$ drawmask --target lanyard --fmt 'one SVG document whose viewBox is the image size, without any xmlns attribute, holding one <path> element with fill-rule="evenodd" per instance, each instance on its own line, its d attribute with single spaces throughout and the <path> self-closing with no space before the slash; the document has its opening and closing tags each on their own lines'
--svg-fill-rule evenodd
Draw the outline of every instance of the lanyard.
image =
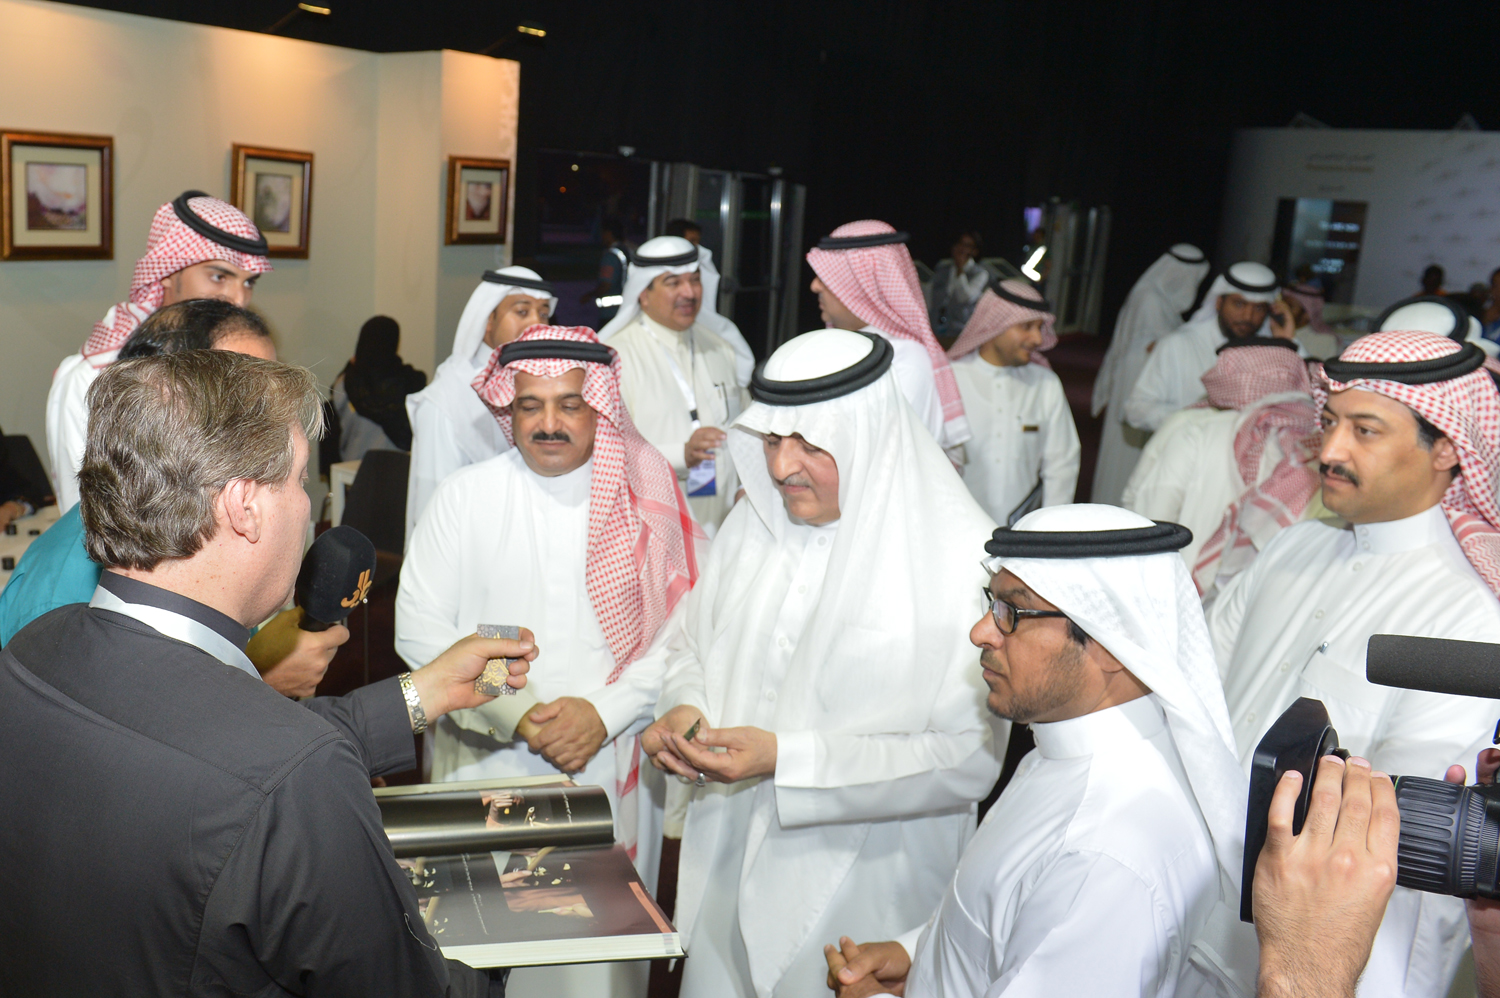
<svg viewBox="0 0 1500 998">
<path fill-rule="evenodd" d="M 687 404 L 692 428 L 696 431 L 700 426 L 700 419 L 696 401 L 696 394 L 690 379 L 685 377 L 671 349 L 663 346 L 663 350 L 672 373 Z M 695 344 L 690 330 L 686 333 L 690 352 L 690 370 L 695 371 Z"/>
<path fill-rule="evenodd" d="M 244 652 L 213 629 L 199 622 L 175 612 L 152 606 L 127 602 L 100 585 L 95 591 L 89 606 L 118 613 L 136 619 L 162 634 L 195 646 L 223 663 L 240 669 L 259 679 L 260 675 Z"/>
</svg>

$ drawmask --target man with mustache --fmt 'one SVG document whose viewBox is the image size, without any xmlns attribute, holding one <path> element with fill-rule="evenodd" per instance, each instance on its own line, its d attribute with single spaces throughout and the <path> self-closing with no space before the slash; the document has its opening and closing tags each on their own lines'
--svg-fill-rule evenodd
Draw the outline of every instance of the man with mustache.
<svg viewBox="0 0 1500 998">
<path fill-rule="evenodd" d="M 1278 298 L 1279 284 L 1273 271 L 1263 265 L 1246 261 L 1232 265 L 1212 283 L 1201 307 L 1187 324 L 1156 341 L 1124 405 L 1125 422 L 1141 430 L 1157 431 L 1168 417 L 1205 396 L 1201 376 L 1215 364 L 1217 350 L 1228 342 L 1259 336 L 1269 320 L 1269 335 L 1293 340 L 1296 328 L 1287 305 Z"/>
<path fill-rule="evenodd" d="M 431 658 L 426 650 L 486 624 L 527 626 L 547 650 L 531 674 L 531 690 L 540 701 L 519 727 L 503 701 L 454 713 L 434 727 L 432 779 L 467 780 L 498 776 L 567 774 L 580 783 L 603 786 L 612 804 L 617 840 L 630 852 L 646 884 L 656 884 L 664 787 L 648 765 L 642 775 L 637 734 L 651 718 L 661 681 L 663 658 L 646 653 L 697 577 L 702 538 L 667 462 L 636 430 L 619 396 L 620 358 L 584 327 L 533 326 L 496 352 L 475 386 L 515 449 L 453 473 L 438 487 L 410 538 L 396 603 L 396 650 L 415 667 Z M 520 972 L 512 983 L 516 993 L 644 995 L 646 964 L 609 964 Z"/>
<path fill-rule="evenodd" d="M 841 931 L 884 940 L 907 930 L 936 903 L 974 826 L 975 803 L 994 785 L 1007 726 L 988 717 L 966 630 L 980 614 L 984 574 L 973 556 L 994 528 L 898 389 L 889 340 L 870 333 L 825 328 L 781 345 L 752 380 L 753 403 L 728 435 L 747 494 L 728 516 L 668 647 L 667 674 L 654 723 L 641 737 L 656 766 L 695 784 L 684 828 L 675 919 L 688 952 L 682 987 L 683 998 L 825 997 L 823 943 Z"/>
<path fill-rule="evenodd" d="M 681 236 L 661 236 L 644 242 L 632 255 L 619 311 L 598 336 L 619 351 L 623 367 L 620 392 L 640 433 L 670 461 L 696 518 L 712 535 L 732 506 L 739 485 L 731 455 L 724 447 L 725 431 L 744 405 L 733 346 L 699 320 L 705 286 L 700 248 Z"/>
<path fill-rule="evenodd" d="M 1368 335 L 1322 366 L 1313 388 L 1322 412 L 1321 476 L 1323 504 L 1346 522 L 1334 524 L 1309 519 L 1280 531 L 1248 568 L 1230 581 L 1210 604 L 1208 618 L 1241 762 L 1247 769 L 1259 740 L 1287 707 L 1302 695 L 1324 701 L 1343 746 L 1386 773 L 1442 778 L 1449 764 L 1466 761 L 1489 742 L 1500 702 L 1377 686 L 1365 679 L 1365 652 L 1369 635 L 1380 632 L 1500 643 L 1500 496 L 1496 486 L 1500 456 L 1500 400 L 1478 347 L 1426 331 L 1391 331 Z M 1467 942 L 1464 906 L 1458 899 L 1398 888 L 1389 904 L 1360 994 L 1445 994 Z"/>
</svg>

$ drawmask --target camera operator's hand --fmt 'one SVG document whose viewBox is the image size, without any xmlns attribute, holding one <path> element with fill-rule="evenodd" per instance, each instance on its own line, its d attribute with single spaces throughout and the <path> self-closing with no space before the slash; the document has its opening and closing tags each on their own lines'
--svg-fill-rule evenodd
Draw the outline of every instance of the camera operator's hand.
<svg viewBox="0 0 1500 998">
<path fill-rule="evenodd" d="M 1299 773 L 1286 772 L 1276 789 L 1270 808 L 1267 840 L 1256 865 L 1253 902 L 1261 953 L 1258 994 L 1263 998 L 1352 998 L 1395 884 L 1400 817 L 1391 778 L 1382 773 L 1372 773 L 1367 762 L 1356 757 L 1346 764 L 1333 755 L 1320 760 L 1302 833 L 1292 835 L 1294 807 L 1303 782 Z"/>
<path fill-rule="evenodd" d="M 1500 902 L 1481 898 L 1467 900 L 1467 912 L 1470 927 L 1479 998 L 1500 998 Z M 1492 784 L 1500 767 L 1500 750 L 1491 748 L 1480 751 L 1476 761 L 1476 784 Z M 1449 782 L 1462 784 L 1466 782 L 1465 772 L 1462 766 L 1454 765 L 1449 768 L 1445 778 Z"/>
<path fill-rule="evenodd" d="M 480 638 L 477 634 L 462 638 L 426 666 L 412 673 L 412 679 L 429 722 L 452 710 L 477 707 L 494 699 L 474 691 L 474 683 L 490 659 L 511 659 L 506 683 L 516 689 L 524 688 L 526 682 L 525 674 L 538 653 L 532 632 L 523 626 L 520 630 L 520 640 Z"/>
</svg>

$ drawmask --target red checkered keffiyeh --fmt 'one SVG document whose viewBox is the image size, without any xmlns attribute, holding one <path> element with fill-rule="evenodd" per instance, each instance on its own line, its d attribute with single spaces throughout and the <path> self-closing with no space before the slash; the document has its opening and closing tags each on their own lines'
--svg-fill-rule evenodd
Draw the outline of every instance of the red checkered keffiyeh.
<svg viewBox="0 0 1500 998">
<path fill-rule="evenodd" d="M 1496 594 L 1500 596 L 1500 499 L 1497 495 L 1497 470 L 1500 466 L 1500 396 L 1486 366 L 1450 380 L 1415 386 L 1381 379 L 1356 378 L 1346 383 L 1331 380 L 1321 368 L 1314 393 L 1320 409 L 1329 394 L 1355 388 L 1376 393 L 1403 403 L 1429 421 L 1453 443 L 1459 455 L 1461 474 L 1455 475 L 1440 504 L 1468 561 Z M 1338 359 L 1348 363 L 1400 363 L 1434 359 L 1465 349 L 1464 345 L 1440 334 L 1423 331 L 1385 331 L 1359 338 Z"/>
<path fill-rule="evenodd" d="M 948 360 L 931 329 L 917 274 L 907 247 L 900 243 L 862 248 L 834 250 L 812 248 L 806 257 L 821 282 L 852 312 L 869 325 L 895 337 L 922 344 L 932 362 L 938 396 L 942 404 L 946 426 L 965 419 L 960 393 Z M 864 220 L 841 225 L 830 234 L 834 237 L 864 236 L 896 232 L 887 222 Z"/>
<path fill-rule="evenodd" d="M 1273 346 L 1242 346 L 1223 350 L 1214 366 L 1201 377 L 1209 396 L 1197 406 L 1254 411 L 1235 434 L 1234 451 L 1240 478 L 1246 487 L 1226 511 L 1218 528 L 1201 549 L 1192 574 L 1201 596 L 1219 581 L 1246 569 L 1257 553 L 1256 541 L 1299 520 L 1317 488 L 1317 478 L 1306 464 L 1316 456 L 1319 437 L 1318 407 L 1314 405 L 1306 364 L 1294 350 Z M 1264 481 L 1256 482 L 1267 442 L 1274 438 L 1283 457 Z M 1280 395 L 1277 400 L 1258 406 L 1262 399 Z M 1287 398 L 1293 392 L 1305 397 Z"/>
<path fill-rule="evenodd" d="M 558 377 L 575 368 L 586 370 L 582 396 L 599 416 L 593 448 L 586 586 L 616 663 L 606 682 L 615 683 L 628 665 L 644 652 L 678 603 L 698 580 L 697 545 L 707 538 L 692 517 L 669 462 L 635 429 L 619 393 L 620 358 L 616 352 L 609 367 L 585 361 L 555 358 L 522 359 L 500 366 L 502 350 L 496 350 L 484 371 L 473 382 L 474 389 L 499 420 L 508 441 L 515 444 L 510 405 L 516 397 L 515 375 L 518 370 L 540 377 Z M 628 853 L 635 858 L 640 750 L 638 737 L 615 739 L 619 830 Z M 553 340 L 599 343 L 594 331 L 588 328 L 534 325 L 523 332 L 516 341 Z"/>
<path fill-rule="evenodd" d="M 992 290 L 986 289 L 982 294 L 970 318 L 946 356 L 951 360 L 957 360 L 975 351 L 1013 326 L 1039 319 L 1043 320 L 1041 345 L 1031 354 L 1031 363 L 1050 368 L 1043 354 L 1057 345 L 1058 339 L 1054 329 L 1054 316 L 1051 312 L 1028 308 L 1000 297 Z M 1045 303 L 1040 292 L 1026 283 L 1014 279 L 1001 282 L 1004 289 L 1013 295 Z"/>
<path fill-rule="evenodd" d="M 163 304 L 164 290 L 159 282 L 186 267 L 214 260 L 224 261 L 242 270 L 258 274 L 272 270 L 268 257 L 242 253 L 219 244 L 190 228 L 178 217 L 169 201 L 156 211 L 149 233 L 146 252 L 136 263 L 127 301 L 117 304 L 93 329 L 82 349 L 84 356 L 92 361 L 96 356 L 118 350 L 138 325 Z M 217 229 L 249 239 L 260 239 L 260 232 L 246 215 L 230 204 L 208 195 L 190 198 L 188 204 L 194 213 Z"/>
<path fill-rule="evenodd" d="M 508 441 L 515 443 L 509 406 L 515 399 L 515 371 L 555 378 L 575 368 L 585 369 L 584 399 L 600 416 L 594 443 L 590 501 L 587 588 L 617 664 L 608 681 L 615 682 L 625 667 L 644 652 L 677 603 L 697 580 L 696 542 L 707 537 L 691 517 L 670 464 L 638 433 L 619 395 L 620 360 L 617 353 L 611 367 L 572 359 L 524 359 L 500 367 L 499 349 L 472 385 L 499 420 Z M 557 340 L 598 343 L 594 331 L 585 327 L 538 326 L 527 328 L 516 341 Z"/>
</svg>

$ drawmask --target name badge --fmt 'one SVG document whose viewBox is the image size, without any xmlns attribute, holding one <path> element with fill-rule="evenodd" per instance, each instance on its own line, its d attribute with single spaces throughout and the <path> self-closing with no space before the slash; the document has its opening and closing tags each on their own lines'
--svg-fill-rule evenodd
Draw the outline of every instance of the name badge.
<svg viewBox="0 0 1500 998">
<path fill-rule="evenodd" d="M 709 458 L 688 469 L 687 484 L 687 495 L 692 497 L 716 496 L 716 471 L 714 458 Z"/>
<path fill-rule="evenodd" d="M 1039 425 L 1029 425 L 1022 425 L 1022 432 L 1029 433 L 1039 432 Z"/>
</svg>

